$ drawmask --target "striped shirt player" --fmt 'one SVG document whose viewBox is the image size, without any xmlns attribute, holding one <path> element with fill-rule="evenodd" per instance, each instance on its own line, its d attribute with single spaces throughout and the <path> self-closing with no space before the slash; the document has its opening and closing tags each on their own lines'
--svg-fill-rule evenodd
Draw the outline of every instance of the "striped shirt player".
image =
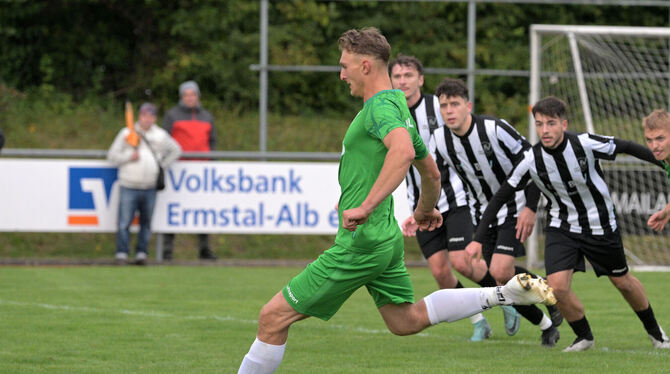
<svg viewBox="0 0 670 374">
<path fill-rule="evenodd" d="M 670 348 L 670 342 L 658 324 L 639 280 L 629 273 L 621 237 L 617 225 L 615 209 L 599 163 L 601 159 L 614 160 L 617 154 L 625 153 L 646 161 L 662 166 L 648 149 L 631 141 L 587 133 L 579 134 L 567 132 L 566 105 L 560 99 L 549 97 L 538 102 L 533 109 L 537 133 L 542 141 L 523 153 L 523 158 L 516 166 L 510 176 L 493 198 L 481 219 L 483 226 L 496 219 L 496 210 L 514 197 L 517 190 L 524 187 L 529 180 L 538 186 L 548 200 L 545 248 L 545 266 L 549 284 L 555 289 L 568 290 L 557 295 L 561 310 L 577 337 L 564 351 L 568 352 L 585 350 L 594 346 L 594 338 L 583 311 L 583 306 L 570 289 L 573 271 L 585 271 L 585 257 L 589 260 L 597 276 L 606 275 L 629 303 L 644 325 L 655 347 Z M 485 239 L 485 230 L 481 226 L 476 233 L 473 245 Z"/>
<path fill-rule="evenodd" d="M 458 136 L 448 129 L 443 127 L 436 130 L 430 144 L 430 150 L 434 153 L 439 168 L 444 169 L 449 168 L 455 170 L 465 183 L 473 208 L 473 217 L 475 224 L 479 226 L 480 218 L 493 195 L 502 185 L 516 162 L 521 159 L 523 151 L 530 148 L 530 144 L 506 121 L 492 117 L 472 114 L 472 120 L 470 128 L 464 136 Z M 526 204 L 526 199 L 524 191 L 516 191 L 514 200 L 509 202 L 498 211 L 497 218 L 493 225 L 500 228 L 513 228 L 516 222 L 516 217 Z M 517 239 L 506 243 L 498 244 L 495 249 L 487 254 L 487 262 L 494 252 L 509 254 L 511 248 L 512 254 L 516 257 L 522 256 L 526 253 L 522 245 Z"/>
<path fill-rule="evenodd" d="M 490 200 L 504 182 L 518 160 L 522 158 L 523 152 L 531 147 L 527 140 L 505 121 L 491 116 L 471 114 L 472 105 L 468 100 L 467 86 L 459 79 L 445 79 L 436 89 L 441 113 L 446 126 L 435 129 L 428 148 L 434 153 L 439 168 L 452 167 L 465 183 L 468 196 L 473 209 L 473 218 L 478 228 L 482 226 L 480 219 Z M 514 199 L 497 211 L 497 220 L 491 222 L 493 226 L 485 225 L 487 236 L 483 243 L 481 253 L 487 265 L 490 276 L 500 285 L 520 273 L 530 273 L 527 269 L 515 265 L 514 258 L 526 255 L 522 241 L 534 226 L 535 218 L 534 212 L 539 198 L 539 191 L 535 186 L 527 191 L 530 203 L 526 204 L 525 191 L 517 191 Z M 559 311 L 554 306 L 548 309 L 551 319 L 535 305 L 514 307 L 520 314 L 542 330 L 542 346 L 553 347 L 560 336 L 557 326 L 563 321 Z M 466 248 L 466 258 L 473 256 Z M 523 209 L 527 210 L 521 215 Z"/>
<path fill-rule="evenodd" d="M 422 94 L 421 98 L 414 106 L 410 107 L 410 112 L 418 127 L 419 133 L 425 144 L 429 144 L 431 134 L 438 128 L 444 126 L 444 122 L 439 112 L 439 103 L 436 96 L 429 94 Z M 463 182 L 450 166 L 442 171 L 443 178 L 442 191 L 438 204 L 438 209 L 441 213 L 445 213 L 450 210 L 454 210 L 459 207 L 467 207 L 468 203 L 467 196 L 465 192 Z M 413 211 L 416 206 L 419 195 L 421 183 L 419 174 L 415 167 L 411 166 L 406 178 L 408 200 L 409 204 Z"/>
<path fill-rule="evenodd" d="M 462 250 L 470 242 L 473 232 L 471 214 L 463 182 L 459 175 L 449 166 L 440 168 L 442 180 L 440 197 L 436 208 L 443 214 L 445 225 L 433 231 L 417 231 L 417 237 L 423 253 L 426 259 L 436 252 L 445 248 L 449 250 Z M 439 103 L 436 96 L 428 94 L 422 94 L 421 99 L 413 106 L 409 108 L 412 116 L 417 124 L 418 130 L 425 144 L 429 144 L 431 135 L 436 129 L 445 126 L 439 111 Z M 406 179 L 408 202 L 412 212 L 416 208 L 418 201 L 421 184 L 420 176 L 416 167 L 412 166 L 408 171 Z M 431 245 L 429 241 L 439 236 L 445 239 Z M 449 220 L 448 213 L 453 211 L 455 219 Z M 445 236 L 445 230 L 453 231 Z M 433 151 L 432 155 L 434 159 L 436 155 Z"/>
<path fill-rule="evenodd" d="M 473 264 L 466 257 L 464 249 L 472 239 L 474 230 L 467 197 L 460 177 L 452 169 L 448 168 L 441 171 L 440 195 L 436 208 L 440 211 L 443 221 L 442 226 L 432 231 L 419 231 L 411 215 L 402 221 L 401 225 L 404 236 L 416 236 L 420 249 L 436 282 L 441 289 L 450 288 L 463 288 L 462 284 L 453 272 L 452 267 L 467 278 L 485 287 L 497 286 L 496 282 L 489 276 L 487 285 L 480 283 L 487 272 L 486 264 L 483 260 Z M 445 125 L 439 110 L 439 101 L 434 95 L 422 93 L 423 77 L 423 67 L 419 59 L 413 56 L 398 55 L 388 66 L 392 85 L 404 93 L 410 113 L 416 124 L 418 132 L 425 144 L 429 143 L 430 136 L 435 129 Z M 421 189 L 421 180 L 419 171 L 411 164 L 405 179 L 407 188 L 408 204 L 412 211 L 416 210 Z M 469 317 L 474 328 L 470 341 L 479 341 L 489 338 L 492 330 L 487 320 L 480 313 Z M 506 317 L 506 326 L 518 326 L 519 316 L 511 306 L 504 306 L 503 311 Z M 515 333 L 512 327 L 508 332 Z"/>
</svg>

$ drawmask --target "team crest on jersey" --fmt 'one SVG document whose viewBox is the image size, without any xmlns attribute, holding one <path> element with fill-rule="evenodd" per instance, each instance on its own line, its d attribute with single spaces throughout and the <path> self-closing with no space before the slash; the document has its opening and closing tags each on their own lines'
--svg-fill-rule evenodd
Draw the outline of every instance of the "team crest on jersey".
<svg viewBox="0 0 670 374">
<path fill-rule="evenodd" d="M 582 174 L 586 180 L 586 176 L 588 169 L 588 163 L 586 159 L 584 158 L 577 158 L 578 166 L 579 167 L 575 167 L 573 170 Z"/>
<path fill-rule="evenodd" d="M 493 151 L 491 143 L 487 142 L 482 142 L 481 144 L 483 149 L 486 156 L 489 157 L 491 156 Z"/>
<path fill-rule="evenodd" d="M 428 117 L 428 123 L 429 129 L 434 130 L 438 128 L 438 122 L 436 118 L 434 117 Z"/>
</svg>

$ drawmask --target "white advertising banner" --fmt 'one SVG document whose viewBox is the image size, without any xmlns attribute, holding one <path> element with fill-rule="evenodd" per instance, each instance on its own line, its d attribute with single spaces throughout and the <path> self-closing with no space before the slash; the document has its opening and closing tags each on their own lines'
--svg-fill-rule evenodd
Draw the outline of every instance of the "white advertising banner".
<svg viewBox="0 0 670 374">
<path fill-rule="evenodd" d="M 333 234 L 337 232 L 338 219 L 335 207 L 339 197 L 337 178 L 338 164 L 333 162 L 255 162 L 179 161 L 166 171 L 166 189 L 158 193 L 152 224 L 152 232 L 319 234 Z M 114 232 L 118 207 L 119 187 L 117 180 L 117 169 L 103 160 L 10 159 L 0 158 L 0 231 L 71 232 Z M 405 186 L 403 182 L 394 193 L 396 217 L 400 222 L 409 215 Z"/>
</svg>

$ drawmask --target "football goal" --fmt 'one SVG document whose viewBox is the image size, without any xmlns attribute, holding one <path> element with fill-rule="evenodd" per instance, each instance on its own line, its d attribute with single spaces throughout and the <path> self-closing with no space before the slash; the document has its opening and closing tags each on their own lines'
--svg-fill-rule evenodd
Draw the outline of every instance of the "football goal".
<svg viewBox="0 0 670 374">
<path fill-rule="evenodd" d="M 644 144 L 641 120 L 656 108 L 669 109 L 670 103 L 670 28 L 546 25 L 532 25 L 530 31 L 531 76 L 529 102 L 531 106 L 542 97 L 552 95 L 563 99 L 568 105 L 569 130 L 615 136 Z M 646 226 L 647 218 L 670 202 L 670 185 L 663 170 L 621 154 L 615 162 L 601 162 L 616 207 L 618 222 L 623 238 L 629 265 L 640 268 L 670 268 L 670 227 L 657 234 Z M 529 245 L 528 262 L 532 267 L 541 264 L 543 256 L 543 235 L 537 229 L 538 235 Z M 529 140 L 535 145 L 537 139 L 531 113 L 530 117 Z M 538 229 L 545 227 L 544 217 L 539 216 Z"/>
</svg>

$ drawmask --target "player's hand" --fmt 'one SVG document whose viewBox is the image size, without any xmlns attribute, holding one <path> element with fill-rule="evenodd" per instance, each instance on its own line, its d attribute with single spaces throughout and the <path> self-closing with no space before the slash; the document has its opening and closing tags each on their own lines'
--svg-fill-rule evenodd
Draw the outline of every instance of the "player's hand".
<svg viewBox="0 0 670 374">
<path fill-rule="evenodd" d="M 520 240 L 523 243 L 531 234 L 533 230 L 535 224 L 536 218 L 536 213 L 529 208 L 525 207 L 520 213 L 517 219 L 516 227 L 516 238 Z"/>
<path fill-rule="evenodd" d="M 136 149 L 131 156 L 130 161 L 135 161 L 139 159 L 139 153 Z"/>
<path fill-rule="evenodd" d="M 473 259 L 477 261 L 480 261 L 482 257 L 482 247 L 481 243 L 475 241 L 471 241 L 466 247 L 465 250 L 465 254 L 467 262 L 468 263 L 472 263 Z"/>
<path fill-rule="evenodd" d="M 649 227 L 658 232 L 662 231 L 663 229 L 670 219 L 670 214 L 665 210 L 667 209 L 663 209 L 655 213 L 649 218 L 647 223 Z"/>
<path fill-rule="evenodd" d="M 364 224 L 368 219 L 371 212 L 370 212 L 359 206 L 359 207 L 343 211 L 342 216 L 342 227 L 350 231 L 355 231 L 358 225 Z"/>
<path fill-rule="evenodd" d="M 418 209 L 413 213 L 414 220 L 418 226 L 418 229 L 422 231 L 431 231 L 442 226 L 443 221 L 442 215 L 437 209 L 433 208 L 432 211 L 428 212 L 422 211 Z"/>
<path fill-rule="evenodd" d="M 402 222 L 401 227 L 404 236 L 411 237 L 416 236 L 416 232 L 418 229 L 418 225 L 415 220 L 413 216 L 409 216 Z"/>
</svg>

